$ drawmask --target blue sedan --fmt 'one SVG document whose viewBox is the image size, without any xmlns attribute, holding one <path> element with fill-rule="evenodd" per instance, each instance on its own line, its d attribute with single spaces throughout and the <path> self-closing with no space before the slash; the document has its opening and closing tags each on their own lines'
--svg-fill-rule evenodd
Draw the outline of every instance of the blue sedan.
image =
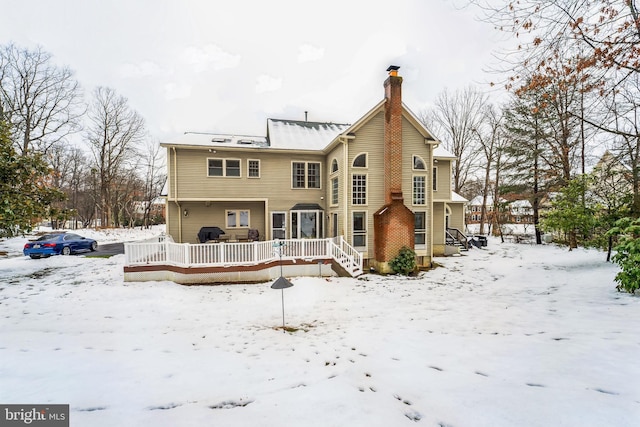
<svg viewBox="0 0 640 427">
<path fill-rule="evenodd" d="M 91 251 L 95 251 L 98 245 L 96 241 L 92 239 L 83 237 L 73 233 L 57 233 L 53 234 L 47 234 L 42 236 L 36 240 L 27 242 L 23 249 L 24 255 L 35 259 L 43 257 L 48 257 L 52 255 L 69 255 L 73 253 Z"/>
</svg>

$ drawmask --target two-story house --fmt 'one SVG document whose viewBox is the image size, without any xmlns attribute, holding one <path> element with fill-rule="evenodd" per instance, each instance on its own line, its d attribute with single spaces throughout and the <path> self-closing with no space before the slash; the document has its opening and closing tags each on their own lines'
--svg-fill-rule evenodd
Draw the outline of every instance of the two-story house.
<svg viewBox="0 0 640 427">
<path fill-rule="evenodd" d="M 431 266 L 432 257 L 452 250 L 446 243 L 453 229 L 464 230 L 464 199 L 451 190 L 451 170 L 455 157 L 441 147 L 438 140 L 401 101 L 402 77 L 398 76 L 398 67 L 391 66 L 384 87 L 384 98 L 364 115 L 351 124 L 268 119 L 266 136 L 187 133 L 172 141 L 163 142 L 168 158 L 167 231 L 176 242 L 198 243 L 198 231 L 205 226 L 219 227 L 231 240 L 244 238 L 250 230 L 256 230 L 262 240 L 319 238 L 343 235 L 348 243 L 363 255 L 365 265 L 383 273 L 389 271 L 388 262 L 395 257 L 403 246 L 415 249 L 419 266 Z"/>
</svg>

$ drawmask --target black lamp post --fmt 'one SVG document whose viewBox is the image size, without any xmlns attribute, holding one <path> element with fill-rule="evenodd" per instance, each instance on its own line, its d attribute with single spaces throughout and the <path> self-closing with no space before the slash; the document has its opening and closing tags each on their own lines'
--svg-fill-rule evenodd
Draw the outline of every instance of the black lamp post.
<svg viewBox="0 0 640 427">
<path fill-rule="evenodd" d="M 281 241 L 277 241 L 272 245 L 278 248 L 278 250 L 280 261 L 280 269 L 281 273 L 280 276 L 271 286 L 272 289 L 280 289 L 282 296 L 282 309 L 283 329 L 283 333 L 286 333 L 285 326 L 284 296 L 284 289 L 288 288 L 294 285 L 283 276 L 282 255 L 283 247 L 285 243 Z"/>
</svg>

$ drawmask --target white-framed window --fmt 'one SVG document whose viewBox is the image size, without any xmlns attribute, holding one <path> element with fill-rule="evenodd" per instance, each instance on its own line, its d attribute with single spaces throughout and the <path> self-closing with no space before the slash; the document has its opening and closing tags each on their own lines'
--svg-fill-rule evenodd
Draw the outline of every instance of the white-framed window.
<svg viewBox="0 0 640 427">
<path fill-rule="evenodd" d="M 418 247 L 424 248 L 426 244 L 426 212 L 422 211 L 415 211 L 414 214 L 414 232 L 415 246 Z"/>
<path fill-rule="evenodd" d="M 210 177 L 241 177 L 241 161 L 238 159 L 209 158 L 207 161 L 207 175 Z"/>
<path fill-rule="evenodd" d="M 337 159 L 333 159 L 331 165 L 331 173 L 333 173 L 337 172 L 339 168 L 338 165 Z"/>
<path fill-rule="evenodd" d="M 352 242 L 353 246 L 358 248 L 362 248 L 367 246 L 367 217 L 366 212 L 362 211 L 352 212 Z"/>
<path fill-rule="evenodd" d="M 226 228 L 242 228 L 250 226 L 250 210 L 225 210 L 226 222 Z"/>
<path fill-rule="evenodd" d="M 336 206 L 334 205 L 338 205 L 339 199 L 339 181 L 338 177 L 335 177 L 331 179 L 331 205 Z"/>
<path fill-rule="evenodd" d="M 309 162 L 307 165 L 307 188 L 321 188 L 320 179 L 320 173 L 321 163 Z"/>
<path fill-rule="evenodd" d="M 423 175 L 414 175 L 413 178 L 413 205 L 426 205 L 426 177 Z"/>
<path fill-rule="evenodd" d="M 352 165 L 355 168 L 367 168 L 367 153 L 359 153 L 354 159 Z"/>
<path fill-rule="evenodd" d="M 260 160 L 256 159 L 250 159 L 248 160 L 247 161 L 247 174 L 248 178 L 260 178 Z"/>
<path fill-rule="evenodd" d="M 426 164 L 424 160 L 419 156 L 414 154 L 413 159 L 413 170 L 426 170 Z"/>
<path fill-rule="evenodd" d="M 292 188 L 321 188 L 321 162 L 294 162 L 292 164 Z"/>
<path fill-rule="evenodd" d="M 437 167 L 433 167 L 433 171 L 432 176 L 433 188 L 432 186 L 433 191 L 437 191 L 437 183 L 438 169 Z"/>
<path fill-rule="evenodd" d="M 352 174 L 352 205 L 367 205 L 367 174 Z"/>
</svg>

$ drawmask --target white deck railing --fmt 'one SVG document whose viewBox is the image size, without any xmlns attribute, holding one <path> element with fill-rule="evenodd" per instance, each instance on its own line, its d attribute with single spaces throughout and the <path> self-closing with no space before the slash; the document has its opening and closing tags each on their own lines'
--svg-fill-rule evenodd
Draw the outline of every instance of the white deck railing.
<svg viewBox="0 0 640 427">
<path fill-rule="evenodd" d="M 328 258 L 335 259 L 352 277 L 362 273 L 363 262 L 362 255 L 345 241 L 341 235 L 335 238 L 317 239 L 295 239 L 231 243 L 209 243 L 201 244 L 175 243 L 167 239 L 159 239 L 152 241 L 129 243 L 124 243 L 125 261 L 125 266 L 156 265 L 168 265 L 184 267 L 204 267 L 209 266 L 216 267 L 245 266 L 276 261 L 280 259 L 285 260 Z"/>
</svg>

